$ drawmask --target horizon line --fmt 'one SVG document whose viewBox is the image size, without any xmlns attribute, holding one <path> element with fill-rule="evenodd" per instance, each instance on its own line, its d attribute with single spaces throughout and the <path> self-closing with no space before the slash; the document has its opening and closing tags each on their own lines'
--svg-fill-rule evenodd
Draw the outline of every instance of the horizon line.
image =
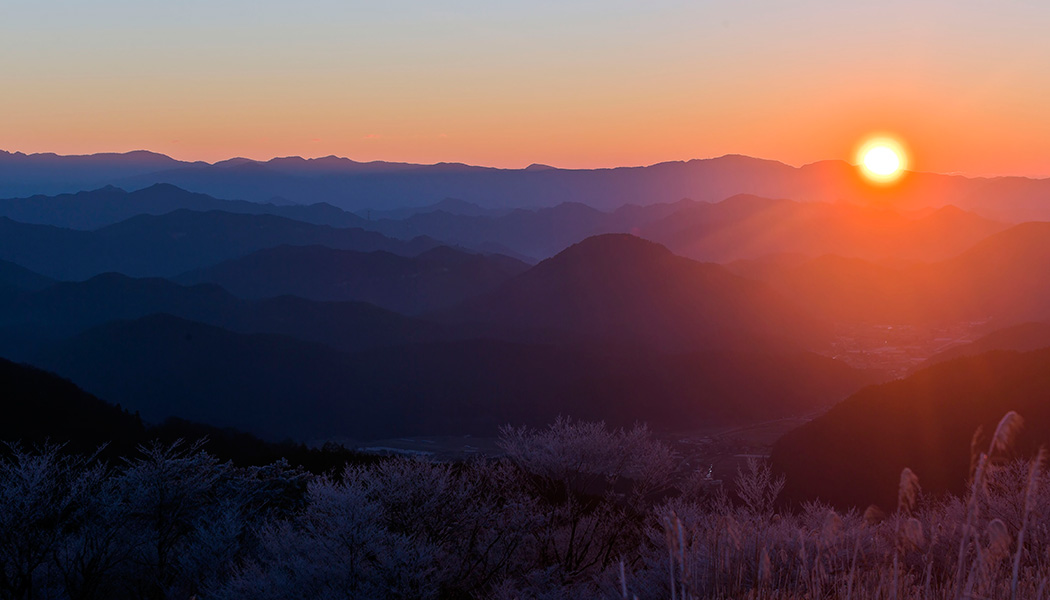
<svg viewBox="0 0 1050 600">
<path fill-rule="evenodd" d="M 714 156 L 662 161 L 646 164 L 589 167 L 561 167 L 541 162 L 533 162 L 523 167 L 501 167 L 457 161 L 441 161 L 433 163 L 418 163 L 395 160 L 361 160 L 332 154 L 309 157 L 298 155 L 273 156 L 265 159 L 259 159 L 242 156 L 234 156 L 211 162 L 204 160 L 191 160 L 180 158 L 161 152 L 141 148 L 127 151 L 102 151 L 83 154 L 62 154 L 50 151 L 42 152 L 28 152 L 0 149 L 0 154 L 28 156 L 52 156 L 60 158 L 85 158 L 99 156 L 125 156 L 133 154 L 148 154 L 166 158 L 188 165 L 198 164 L 211 166 L 234 161 L 241 161 L 263 164 L 279 160 L 299 159 L 305 161 L 332 159 L 346 161 L 361 165 L 376 164 L 401 165 L 416 167 L 451 166 L 463 166 L 471 168 L 510 171 L 523 171 L 535 168 L 565 171 L 593 171 L 648 168 L 668 164 L 720 160 L 730 158 L 743 158 L 757 161 L 777 163 L 797 170 L 824 163 L 842 163 L 857 168 L 858 164 L 845 159 L 835 158 L 817 160 L 799 165 L 772 158 L 761 157 L 735 152 Z M 1050 179 L 1050 175 L 1045 177 L 1028 175 L 1004 174 L 987 175 L 966 173 L 961 171 L 945 172 L 924 171 L 905 169 L 907 173 L 940 175 L 950 177 L 960 177 L 968 179 L 991 179 L 1010 178 L 1034 180 Z"/>
</svg>

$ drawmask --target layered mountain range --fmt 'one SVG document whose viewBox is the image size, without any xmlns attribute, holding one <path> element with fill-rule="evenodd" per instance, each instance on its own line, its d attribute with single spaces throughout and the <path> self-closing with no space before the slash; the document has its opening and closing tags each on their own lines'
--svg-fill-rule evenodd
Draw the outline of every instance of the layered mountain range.
<svg viewBox="0 0 1050 600">
<path fill-rule="evenodd" d="M 1045 199 L 1050 191 L 1050 181 L 1017 177 L 975 178 L 927 173 L 909 173 L 899 185 L 888 189 L 868 184 L 853 166 L 841 161 L 824 161 L 796 168 L 779 162 L 736 155 L 634 167 L 599 169 L 560 169 L 546 166 L 521 169 L 498 169 L 453 163 L 428 165 L 382 162 L 360 162 L 332 156 L 312 159 L 290 157 L 261 161 L 239 158 L 213 163 L 179 161 L 157 153 L 140 152 L 70 156 L 0 152 L 0 197 L 71 193 L 110 185 L 136 189 L 162 182 L 218 197 L 263 202 L 306 204 L 323 201 L 350 210 L 421 206 L 449 197 L 491 208 L 549 207 L 565 202 L 579 202 L 607 210 L 623 205 L 673 202 L 683 198 L 712 203 L 740 193 L 808 201 L 836 202 L 842 200 L 879 204 L 887 202 L 910 209 L 952 204 L 994 219 L 1016 222 L 1050 217 Z"/>
<path fill-rule="evenodd" d="M 141 414 L 139 425 L 113 411 L 115 427 L 150 427 L 176 416 L 210 427 L 236 428 L 272 440 L 314 441 L 442 434 L 490 435 L 505 423 L 542 426 L 560 415 L 624 425 L 645 420 L 668 436 L 796 418 L 812 419 L 775 446 L 774 463 L 787 475 L 792 499 L 820 497 L 844 505 L 889 501 L 893 472 L 910 465 L 932 491 L 958 489 L 957 442 L 1004 410 L 1028 412 L 1037 423 L 1050 315 L 1050 286 L 1040 274 L 1050 265 L 1050 186 L 1042 180 L 978 179 L 910 172 L 895 189 L 864 185 L 848 164 L 820 163 L 799 168 L 743 156 L 606 170 L 492 169 L 446 164 L 357 163 L 337 158 L 187 163 L 148 153 L 70 157 L 0 153 L 0 269 L 0 356 L 53 371 L 97 397 Z M 881 449 L 896 427 L 908 435 L 930 430 L 930 439 Z M 873 477 L 840 489 L 858 464 Z M 1026 446 L 1043 440 L 1042 428 L 1034 425 Z M 55 382 L 19 372 L 19 381 Z"/>
</svg>

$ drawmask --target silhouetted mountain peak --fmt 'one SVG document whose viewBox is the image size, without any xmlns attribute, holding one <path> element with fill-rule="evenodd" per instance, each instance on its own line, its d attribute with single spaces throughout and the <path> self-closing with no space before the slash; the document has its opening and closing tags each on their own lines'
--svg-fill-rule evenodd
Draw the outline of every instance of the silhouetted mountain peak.
<svg viewBox="0 0 1050 600">
<path fill-rule="evenodd" d="M 216 162 L 210 166 L 219 168 L 228 167 L 235 167 L 253 163 L 255 162 L 250 159 L 242 157 L 236 157 Z"/>
<path fill-rule="evenodd" d="M 750 333 L 792 336 L 801 343 L 808 343 L 824 335 L 813 323 L 764 285 L 738 277 L 719 265 L 702 263 L 672 254 L 665 246 L 628 234 L 604 234 L 585 239 L 504 284 L 492 294 L 470 301 L 451 315 L 454 320 L 496 322 L 553 331 L 569 331 L 598 337 L 628 339 L 670 348 L 697 347 L 733 343 Z"/>
<path fill-rule="evenodd" d="M 975 245 L 957 258 L 956 262 L 964 262 L 976 260 L 983 262 L 991 260 L 1009 260 L 1024 255 L 1033 258 L 1030 254 L 1035 253 L 1041 254 L 1050 253 L 1050 222 L 1029 222 L 1021 224 L 991 235 Z"/>
<path fill-rule="evenodd" d="M 147 192 L 170 194 L 191 194 L 193 193 L 171 183 L 158 182 L 136 191 L 141 192 Z M 113 186 L 107 186 L 103 189 L 121 189 L 119 188 L 113 188 Z"/>
<path fill-rule="evenodd" d="M 36 290 L 45 288 L 54 283 L 54 280 L 34 272 L 19 265 L 8 261 L 0 260 L 0 287 L 7 287 L 16 289 L 31 290 Z"/>
<path fill-rule="evenodd" d="M 654 260 L 661 260 L 674 255 L 666 247 L 631 234 L 619 233 L 613 233 L 593 236 L 573 245 L 550 259 L 542 262 L 537 268 L 544 265 L 548 268 L 558 265 L 589 264 L 612 264 L 623 266 L 648 263 Z"/>
</svg>

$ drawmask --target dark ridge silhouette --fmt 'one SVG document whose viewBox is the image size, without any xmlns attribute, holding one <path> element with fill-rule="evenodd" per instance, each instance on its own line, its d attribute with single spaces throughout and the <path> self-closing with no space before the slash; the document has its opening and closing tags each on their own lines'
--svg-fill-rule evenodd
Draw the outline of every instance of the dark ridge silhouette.
<svg viewBox="0 0 1050 600">
<path fill-rule="evenodd" d="M 1031 351 L 1050 347 L 1050 323 L 1038 322 L 1034 323 L 1026 323 L 994 331 L 970 343 L 957 345 L 936 354 L 927 359 L 917 370 L 958 358 L 972 356 L 995 350 Z"/>
<path fill-rule="evenodd" d="M 45 288 L 56 282 L 52 279 L 41 275 L 14 263 L 0 260 L 0 289 L 5 288 L 9 290 L 27 290 L 31 291 Z"/>
<path fill-rule="evenodd" d="M 562 414 L 626 425 L 642 419 L 659 427 L 679 430 L 721 423 L 742 423 L 808 412 L 836 401 L 873 378 L 835 361 L 807 353 L 770 354 L 751 352 L 672 355 L 629 346 L 524 344 L 484 340 L 412 345 L 351 354 L 281 336 L 240 334 L 162 314 L 136 320 L 109 323 L 55 345 L 37 357 L 36 363 L 69 377 L 88 390 L 141 412 L 145 419 L 158 421 L 172 414 L 218 426 L 233 426 L 270 439 L 292 438 L 306 440 L 351 436 L 366 439 L 415 434 L 490 434 L 507 422 L 540 426 Z"/>
<path fill-rule="evenodd" d="M 41 444 L 49 440 L 56 443 L 68 443 L 70 450 L 78 452 L 93 452 L 105 443 L 113 444 L 116 453 L 129 453 L 145 439 L 145 427 L 137 415 L 107 403 L 85 392 L 69 381 L 36 368 L 0 359 L 0 385 L 4 417 L 0 422 L 0 440 L 11 442 L 19 441 L 26 445 Z"/>
<path fill-rule="evenodd" d="M 983 427 L 985 448 L 1000 418 L 1011 409 L 1020 413 L 1026 422 L 1015 448 L 1021 454 L 1032 452 L 1041 444 L 1050 443 L 1050 403 L 1045 402 L 1050 392 L 1050 349 L 1024 353 L 999 351 L 943 362 L 894 382 L 867 387 L 830 409 L 827 413 L 785 435 L 774 446 L 772 458 L 775 468 L 787 476 L 786 496 L 797 501 L 818 498 L 840 506 L 864 507 L 873 502 L 888 511 L 894 509 L 901 470 L 909 466 L 918 476 L 924 492 L 935 494 L 947 491 L 961 493 L 968 477 L 971 438 L 978 427 Z"/>
<path fill-rule="evenodd" d="M 439 244 L 435 241 L 421 238 L 405 242 L 360 229 L 342 229 L 310 224 L 272 215 L 237 214 L 219 211 L 198 212 L 187 210 L 179 210 L 161 216 L 141 215 L 91 232 L 19 223 L 0 216 L 0 260 L 7 260 L 56 279 L 76 280 L 111 271 L 137 276 L 173 276 L 266 248 L 282 245 L 323 245 L 338 249 L 365 251 L 381 250 L 408 256 L 416 255 Z"/>
<path fill-rule="evenodd" d="M 780 338 L 813 348 L 825 342 L 824 331 L 819 324 L 763 284 L 738 277 L 719 265 L 701 263 L 674 255 L 661 245 L 626 234 L 607 234 L 586 239 L 503 284 L 495 292 L 469 301 L 441 316 L 451 322 L 513 324 L 526 328 L 569 331 L 596 337 L 627 339 L 668 348 L 711 348 L 747 338 Z"/>
<path fill-rule="evenodd" d="M 25 360 L 43 345 L 81 332 L 109 321 L 133 319 L 157 313 L 166 313 L 246 333 L 267 333 L 287 335 L 349 351 L 381 346 L 455 338 L 468 335 L 470 331 L 454 331 L 361 302 L 320 302 L 287 296 L 255 301 L 240 300 L 216 285 L 182 286 L 163 279 L 136 279 L 111 272 L 83 282 L 63 282 L 37 292 L 24 292 L 0 297 L 0 355 Z"/>
<path fill-rule="evenodd" d="M 159 422 L 174 415 L 220 427 L 238 427 L 274 441 L 291 437 L 301 439 L 316 431 L 317 416 L 350 418 L 332 405 L 342 402 L 350 404 L 353 400 L 335 392 L 341 388 L 339 375 L 348 364 L 343 355 L 327 347 L 277 335 L 241 334 L 165 315 L 156 315 L 133 321 L 119 321 L 98 327 L 59 345 L 44 358 L 33 362 L 70 378 L 86 390 L 136 410 L 148 421 Z"/>
<path fill-rule="evenodd" d="M 316 300 L 341 301 L 363 301 L 406 314 L 415 314 L 448 307 L 491 290 L 511 277 L 525 271 L 529 265 L 508 257 L 473 254 L 445 247 L 438 247 L 411 258 L 380 251 L 367 253 L 333 249 L 321 246 L 281 246 L 259 251 L 246 256 L 179 276 L 175 280 L 185 284 L 214 283 L 243 298 L 263 298 L 284 295 L 293 295 Z"/>
<path fill-rule="evenodd" d="M 91 230 L 117 223 L 138 215 L 160 215 L 181 209 L 202 212 L 216 210 L 234 213 L 257 214 L 271 214 L 309 223 L 344 228 L 364 226 L 366 219 L 324 203 L 305 205 L 280 205 L 239 200 L 220 200 L 204 194 L 190 192 L 169 184 L 158 183 L 139 190 L 130 192 L 111 186 L 93 190 L 55 196 L 36 195 L 28 198 L 0 199 L 0 215 L 22 223 L 41 224 L 74 229 Z"/>
<path fill-rule="evenodd" d="M 93 455 L 102 447 L 101 457 L 114 459 L 133 455 L 138 446 L 156 439 L 169 444 L 181 439 L 186 441 L 205 440 L 204 449 L 223 460 L 231 460 L 238 465 L 268 465 L 281 458 L 317 473 L 327 472 L 348 463 L 360 464 L 374 462 L 377 458 L 330 445 L 320 450 L 289 442 L 275 443 L 263 441 L 254 435 L 228 428 L 220 428 L 173 417 L 158 424 L 145 424 L 139 416 L 87 393 L 68 380 L 37 368 L 0 359 L 0 386 L 4 391 L 3 399 L 4 419 L 0 420 L 0 442 L 21 444 L 24 449 L 49 443 L 62 444 L 65 451 Z"/>
</svg>

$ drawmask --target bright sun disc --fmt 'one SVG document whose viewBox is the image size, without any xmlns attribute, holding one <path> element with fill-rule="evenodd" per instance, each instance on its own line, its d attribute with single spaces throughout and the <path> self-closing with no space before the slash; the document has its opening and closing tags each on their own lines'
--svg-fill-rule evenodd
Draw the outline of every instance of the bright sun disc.
<svg viewBox="0 0 1050 600">
<path fill-rule="evenodd" d="M 885 146 L 877 146 L 868 151 L 864 157 L 864 164 L 867 169 L 878 175 L 886 176 L 892 174 L 898 170 L 900 166 L 900 160 L 896 153 L 891 149 Z"/>
<path fill-rule="evenodd" d="M 869 140 L 860 147 L 857 157 L 865 176 L 870 180 L 876 183 L 889 183 L 896 180 L 903 172 L 906 167 L 906 155 L 900 143 L 890 138 L 878 138 Z"/>
</svg>

